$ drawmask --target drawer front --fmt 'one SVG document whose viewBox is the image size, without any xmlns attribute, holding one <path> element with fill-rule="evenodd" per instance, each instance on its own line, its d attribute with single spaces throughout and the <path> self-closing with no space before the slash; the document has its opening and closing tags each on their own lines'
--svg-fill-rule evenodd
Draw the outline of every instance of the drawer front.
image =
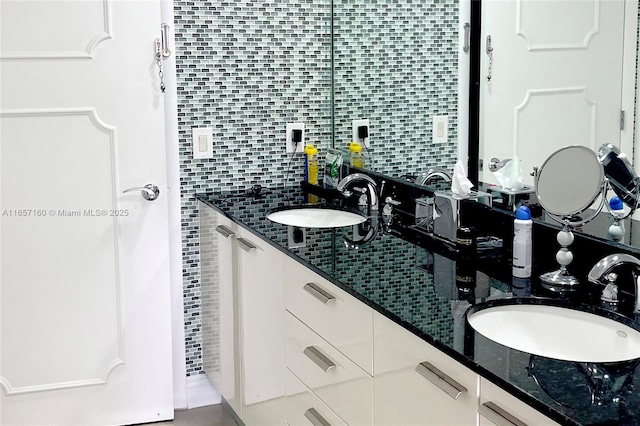
<svg viewBox="0 0 640 426">
<path fill-rule="evenodd" d="M 323 339 L 311 329 L 287 312 L 285 321 L 286 331 L 286 363 L 288 368 L 321 400 L 348 424 L 357 425 L 372 424 L 373 384 L 372 377 Z"/>
<path fill-rule="evenodd" d="M 285 300 L 286 307 L 289 311 L 371 375 L 373 374 L 373 310 L 355 298 L 294 260 L 289 259 L 285 266 L 286 281 Z"/>
<path fill-rule="evenodd" d="M 559 425 L 558 424 L 539 412 L 492 383 L 481 377 L 480 384 L 480 405 L 478 411 L 481 426 L 505 425 L 516 424 L 514 425 L 543 426 Z"/>
<path fill-rule="evenodd" d="M 403 328 L 377 313 L 374 320 L 375 332 L 375 354 L 376 360 L 374 382 L 374 423 L 378 426 L 413 425 L 476 425 L 478 375 Z"/>
<path fill-rule="evenodd" d="M 325 404 L 316 396 L 291 372 L 287 370 L 286 423 L 291 426 L 318 426 L 322 425 L 339 426 L 346 426 L 346 424 Z"/>
</svg>

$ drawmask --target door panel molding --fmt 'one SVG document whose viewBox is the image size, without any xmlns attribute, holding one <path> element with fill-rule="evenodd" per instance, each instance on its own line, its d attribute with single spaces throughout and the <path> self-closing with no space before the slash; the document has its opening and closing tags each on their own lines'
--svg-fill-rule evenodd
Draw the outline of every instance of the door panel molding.
<svg viewBox="0 0 640 426">
<path fill-rule="evenodd" d="M 600 4 L 599 0 L 593 0 L 593 6 L 594 8 L 592 21 L 581 28 L 578 22 L 564 22 L 564 25 L 569 26 L 578 32 L 567 38 L 573 38 L 573 41 L 563 40 L 559 40 L 556 42 L 535 42 L 542 36 L 531 31 L 531 28 L 539 28 L 544 29 L 544 32 L 549 33 L 549 25 L 537 25 L 536 22 L 523 23 L 523 0 L 517 0 L 516 25 L 516 34 L 525 41 L 528 51 L 570 50 L 575 49 L 587 49 L 591 40 L 599 31 L 600 9 Z M 560 16 L 566 21 L 566 15 L 560 12 L 554 15 Z M 548 23 L 549 13 L 544 14 L 545 23 Z M 545 2 L 547 8 L 550 2 Z M 523 27 L 529 28 L 527 31 Z M 561 2 L 556 4 L 560 6 Z M 533 4 L 534 2 L 528 1 Z"/>
<path fill-rule="evenodd" d="M 89 215 L 83 210 L 69 210 L 65 208 L 59 210 L 51 209 L 43 216 L 32 222 L 16 221 L 9 232 L 26 237 L 41 234 L 37 229 L 58 228 L 58 240 L 46 237 L 40 242 L 51 251 L 63 249 L 80 241 L 90 245 L 94 240 L 77 238 L 65 232 L 69 219 L 105 231 L 95 239 L 97 250 L 105 260 L 95 262 L 95 277 L 85 273 L 85 279 L 73 286 L 71 271 L 80 267 L 73 264 L 61 266 L 59 271 L 51 271 L 51 281 L 39 280 L 25 284 L 33 294 L 27 298 L 20 290 L 9 290 L 2 301 L 7 304 L 25 306 L 24 314 L 28 316 L 29 308 L 25 303 L 42 306 L 41 311 L 47 313 L 65 311 L 75 303 L 66 296 L 84 287 L 102 287 L 101 294 L 109 299 L 83 299 L 84 315 L 72 318 L 84 326 L 70 330 L 55 328 L 59 334 L 50 334 L 50 324 L 34 324 L 20 329 L 28 332 L 18 337 L 15 332 L 3 335 L 0 386 L 6 395 L 12 395 L 106 384 L 112 372 L 119 366 L 125 364 L 125 353 L 123 319 L 119 230 L 119 217 L 115 215 Z M 103 196 L 93 200 L 102 199 L 105 204 L 87 206 L 87 211 L 96 212 L 98 207 L 118 210 L 117 129 L 99 118 L 95 108 L 62 108 L 58 109 L 28 109 L 0 111 L 4 130 L 8 132 L 16 128 L 15 123 L 8 127 L 6 120 L 24 119 L 23 129 L 54 129 L 51 121 L 38 122 L 42 119 L 75 117 L 76 121 L 65 121 L 63 125 L 70 128 L 76 124 L 80 132 L 84 132 L 81 145 L 95 141 L 108 143 L 108 147 L 97 152 L 107 153 L 106 158 L 91 156 L 90 152 L 77 151 L 78 161 L 86 163 L 88 154 L 93 168 L 101 161 L 101 169 L 110 174 L 99 187 Z M 81 359 L 73 359 L 65 353 L 64 342 L 87 338 L 85 353 L 80 354 Z M 40 369 L 19 359 L 24 353 L 26 347 L 42 349 L 36 356 L 43 361 Z M 9 192 L 12 203 L 38 203 L 39 193 L 30 192 L 17 198 Z M 51 324 L 68 324 L 69 319 L 51 316 Z M 16 345 L 23 343 L 18 351 L 12 353 L 5 339 Z M 62 349 L 47 353 L 51 345 L 50 341 L 58 342 Z M 98 346 L 89 342 L 95 333 L 100 335 L 95 338 L 104 341 Z M 28 139 L 33 136 L 29 133 L 13 143 L 28 143 Z M 40 272 L 29 275 L 49 278 L 48 273 Z M 19 254 L 25 251 L 25 247 L 15 247 L 12 251 Z M 22 205 L 3 205 L 3 208 L 24 208 Z M 60 194 L 77 188 L 60 187 Z M 88 132 L 97 132 L 103 136 L 93 138 Z M 8 276 L 15 279 L 16 271 L 9 270 Z M 32 341 L 48 340 L 40 344 Z M 45 294 L 53 287 L 52 294 Z M 79 216 L 69 218 L 59 216 Z M 44 263 L 40 268 L 47 269 Z M 50 305 L 57 305 L 53 310 Z"/>
<path fill-rule="evenodd" d="M 82 45 L 76 46 L 46 46 L 47 41 L 55 39 L 47 36 L 35 41 L 33 37 L 27 37 L 20 31 L 6 31 L 3 35 L 2 49 L 0 47 L 0 60 L 49 60 L 56 59 L 87 60 L 94 59 L 96 49 L 102 42 L 112 38 L 111 0 L 85 2 L 84 7 L 91 7 L 95 8 L 92 18 L 93 22 L 84 19 L 87 15 L 83 14 L 83 20 L 77 19 L 77 15 L 72 13 L 58 13 L 54 16 L 50 16 L 43 22 L 33 22 L 33 6 L 28 2 L 3 2 L 0 9 L 11 7 L 18 7 L 19 3 L 24 8 L 25 19 L 16 18 L 16 10 L 2 14 L 7 16 L 11 15 L 11 22 L 2 22 L 2 25 L 12 25 L 13 21 L 18 26 L 29 29 L 25 23 L 30 22 L 34 25 L 48 24 L 37 33 L 42 34 L 46 35 L 54 31 L 59 27 L 64 26 L 66 31 L 77 27 L 80 31 L 79 25 L 92 25 L 96 30 L 84 29 L 84 33 L 80 38 L 89 41 L 84 42 L 77 40 Z M 58 9 L 62 6 L 60 2 L 52 2 L 51 7 Z M 15 35 L 11 40 L 7 40 L 9 34 Z"/>
<path fill-rule="evenodd" d="M 541 141 L 552 141 L 554 146 L 577 145 L 584 145 L 596 151 L 597 139 L 596 134 L 597 102 L 589 98 L 587 87 L 568 87 L 566 88 L 532 89 L 527 91 L 523 102 L 514 108 L 514 118 L 513 151 L 520 159 L 523 170 L 526 174 L 536 166 L 540 166 L 549 153 L 539 149 Z M 569 114 L 559 115 L 556 111 L 570 111 Z M 567 133 L 571 136 L 567 139 L 558 139 L 558 137 L 564 138 Z"/>
</svg>

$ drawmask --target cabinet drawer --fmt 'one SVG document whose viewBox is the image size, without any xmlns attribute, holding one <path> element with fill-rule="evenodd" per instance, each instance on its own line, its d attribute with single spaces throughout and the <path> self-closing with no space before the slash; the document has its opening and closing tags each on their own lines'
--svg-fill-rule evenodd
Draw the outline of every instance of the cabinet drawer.
<svg viewBox="0 0 640 426">
<path fill-rule="evenodd" d="M 377 313 L 374 318 L 375 339 L 374 414 L 375 425 L 476 425 L 478 375 L 397 324 Z"/>
<path fill-rule="evenodd" d="M 348 424 L 357 425 L 372 424 L 373 385 L 372 378 L 368 374 L 299 320 L 287 312 L 285 320 L 286 332 L 286 366 L 329 407 Z"/>
<path fill-rule="evenodd" d="M 285 305 L 289 311 L 371 375 L 373 374 L 373 310 L 355 298 L 294 260 L 288 259 L 285 265 L 286 282 L 285 297 Z"/>
<path fill-rule="evenodd" d="M 316 396 L 291 372 L 287 370 L 286 423 L 291 426 L 318 426 L 322 425 L 341 426 L 347 426 L 344 422 Z"/>
<path fill-rule="evenodd" d="M 480 426 L 507 425 L 513 424 L 533 426 L 537 425 L 544 426 L 558 425 L 558 424 L 539 412 L 492 383 L 481 377 L 480 384 L 480 405 L 478 411 L 480 414 Z"/>
</svg>

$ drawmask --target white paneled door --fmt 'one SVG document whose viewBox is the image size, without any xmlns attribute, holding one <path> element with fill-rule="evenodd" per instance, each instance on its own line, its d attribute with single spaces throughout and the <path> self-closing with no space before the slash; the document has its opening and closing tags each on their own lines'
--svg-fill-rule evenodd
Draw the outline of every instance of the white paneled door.
<svg viewBox="0 0 640 426">
<path fill-rule="evenodd" d="M 166 170 L 164 128 L 164 105 L 153 41 L 160 36 L 160 1 L 89 0 L 73 1 L 0 1 L 0 375 L 0 425 L 51 425 L 129 424 L 173 418 Z M 160 196 L 152 201 L 143 199 L 141 190 L 123 193 L 128 188 L 157 184 Z"/>
<path fill-rule="evenodd" d="M 481 93 L 481 139 L 484 170 L 481 181 L 496 182 L 487 166 L 491 158 L 496 157 L 501 160 L 518 155 L 525 177 L 525 185 L 534 183 L 529 175 L 534 166 L 541 166 L 545 159 L 556 150 L 567 145 L 584 145 L 596 150 L 603 143 L 621 144 L 620 114 L 622 102 L 625 0 L 489 0 L 482 2 Z M 632 128 L 633 111 L 628 111 L 629 120 L 628 129 Z"/>
</svg>

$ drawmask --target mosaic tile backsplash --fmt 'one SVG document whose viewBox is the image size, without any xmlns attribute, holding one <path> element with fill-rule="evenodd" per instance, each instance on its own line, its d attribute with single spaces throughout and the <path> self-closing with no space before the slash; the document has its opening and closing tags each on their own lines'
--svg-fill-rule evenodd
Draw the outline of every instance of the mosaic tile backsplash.
<svg viewBox="0 0 640 426">
<path fill-rule="evenodd" d="M 300 121 L 306 124 L 306 140 L 323 150 L 331 146 L 332 58 L 331 0 L 214 2 L 178 0 L 174 2 L 178 96 L 179 139 L 181 187 L 183 275 L 187 376 L 203 372 L 198 209 L 194 194 L 209 189 L 240 189 L 256 184 L 273 187 L 284 185 L 289 158 L 284 151 L 286 123 Z M 352 0 L 341 5 L 336 2 L 336 74 L 343 73 L 358 84 L 342 84 L 336 79 L 336 94 L 351 100 L 336 103 L 336 142 L 347 142 L 350 138 L 350 123 L 347 130 L 339 122 L 362 116 L 371 120 L 371 134 L 377 162 L 389 165 L 388 171 L 403 170 L 416 163 L 451 168 L 455 162 L 457 133 L 455 128 L 457 96 L 457 1 L 437 1 L 411 4 L 407 7 L 386 0 L 366 2 L 366 8 Z M 190 131 L 194 127 L 213 128 L 214 158 L 210 160 L 193 160 Z M 430 116 L 449 115 L 449 144 L 442 146 L 431 145 Z M 301 179 L 303 160 L 300 155 L 293 160 L 293 171 L 286 182 L 293 184 Z M 389 58 L 381 63 L 368 60 L 367 54 Z M 365 32 L 367 37 L 367 46 L 356 40 L 356 35 Z M 404 129 L 417 126 L 416 139 Z M 390 141 L 391 145 L 383 149 L 383 141 Z"/>
</svg>

